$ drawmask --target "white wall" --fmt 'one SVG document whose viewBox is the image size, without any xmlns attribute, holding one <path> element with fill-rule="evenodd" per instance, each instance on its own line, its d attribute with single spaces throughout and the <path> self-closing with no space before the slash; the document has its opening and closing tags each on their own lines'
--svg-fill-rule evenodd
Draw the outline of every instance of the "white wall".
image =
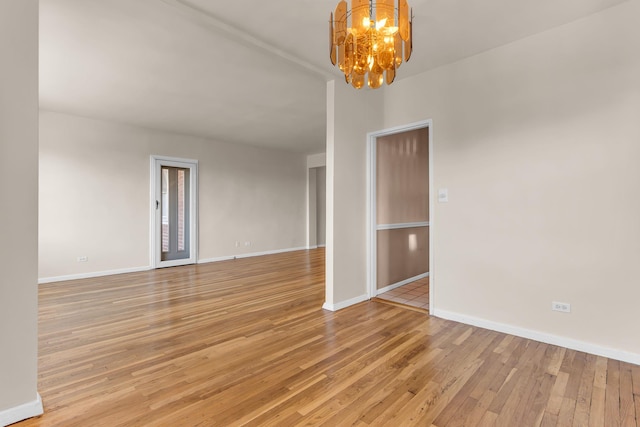
<svg viewBox="0 0 640 427">
<path fill-rule="evenodd" d="M 307 244 L 308 248 L 317 248 L 317 215 L 318 211 L 317 202 L 317 168 L 309 168 L 308 171 L 308 214 L 307 231 L 308 235 Z"/>
<path fill-rule="evenodd" d="M 0 425 L 6 425 L 43 412 L 37 391 L 37 283 L 38 175 L 38 0 L 3 0 L 0 4 L 0 113 L 0 196 L 1 200 L 0 223 L 0 347 Z"/>
<path fill-rule="evenodd" d="M 57 113 L 42 111 L 40 118 L 40 277 L 46 279 L 108 271 L 149 267 L 149 156 L 153 154 L 199 160 L 199 260 L 208 260 L 237 255 L 305 247 L 306 179 L 306 157 L 298 154 L 236 145 Z M 88 256 L 88 263 L 77 263 L 78 256 Z M 234 246 L 236 241 L 243 242 L 241 247 Z M 244 246 L 245 241 L 251 241 L 251 247 Z"/>
<path fill-rule="evenodd" d="M 317 244 L 319 246 L 326 246 L 326 166 L 317 167 L 316 174 L 316 222 Z"/>
<path fill-rule="evenodd" d="M 326 185 L 326 299 L 324 307 L 333 310 L 367 298 L 366 243 L 367 226 L 366 221 L 366 155 L 367 149 L 366 132 L 381 128 L 383 120 L 381 104 L 383 100 L 381 91 L 365 90 L 358 91 L 342 82 L 330 81 L 327 86 L 327 120 Z"/>
<path fill-rule="evenodd" d="M 308 178 L 308 247 L 314 248 L 319 245 L 324 246 L 326 243 L 325 233 L 326 227 L 326 153 L 318 153 L 307 156 Z"/>
<path fill-rule="evenodd" d="M 429 118 L 433 119 L 436 188 L 449 188 L 449 203 L 435 205 L 433 278 L 436 314 L 498 328 L 512 327 L 516 333 L 538 334 L 546 339 L 640 363 L 638 303 L 640 299 L 640 166 L 640 121 L 640 1 L 633 0 L 576 22 L 393 84 L 385 93 L 385 128 Z M 571 315 L 551 311 L 551 301 L 571 303 Z M 360 263 L 351 269 L 361 271 Z"/>
<path fill-rule="evenodd" d="M 317 154 L 312 154 L 307 156 L 307 167 L 310 168 L 315 168 L 319 167 L 326 166 L 326 153 L 315 153 Z"/>
</svg>

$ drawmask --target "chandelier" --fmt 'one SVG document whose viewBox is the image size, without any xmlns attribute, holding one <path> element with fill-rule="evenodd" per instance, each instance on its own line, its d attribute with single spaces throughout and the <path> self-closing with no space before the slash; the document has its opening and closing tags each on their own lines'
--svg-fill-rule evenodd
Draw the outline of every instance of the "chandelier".
<svg viewBox="0 0 640 427">
<path fill-rule="evenodd" d="M 407 0 L 398 0 L 397 8 L 394 0 L 352 0 L 352 9 L 348 10 L 347 1 L 341 0 L 330 17 L 330 58 L 333 65 L 337 65 L 344 74 L 347 83 L 358 89 L 367 85 L 371 88 L 378 88 L 385 82 L 390 85 L 395 79 L 396 71 L 404 61 L 408 61 L 412 51 L 412 16 Z"/>
</svg>

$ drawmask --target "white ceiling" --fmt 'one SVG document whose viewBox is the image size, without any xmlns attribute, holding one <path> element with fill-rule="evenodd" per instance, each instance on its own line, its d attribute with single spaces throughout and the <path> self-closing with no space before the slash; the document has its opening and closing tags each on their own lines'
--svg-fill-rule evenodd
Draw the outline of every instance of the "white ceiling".
<svg viewBox="0 0 640 427">
<path fill-rule="evenodd" d="M 338 71 L 331 66 L 328 57 L 328 18 L 338 0 L 40 0 L 40 96 L 42 108 L 225 141 L 273 147 L 307 153 L 323 152 L 325 142 L 325 82 L 333 78 L 342 79 Z M 398 80 L 578 19 L 627 0 L 408 0 L 414 12 L 414 52 L 410 62 L 399 68 Z"/>
</svg>

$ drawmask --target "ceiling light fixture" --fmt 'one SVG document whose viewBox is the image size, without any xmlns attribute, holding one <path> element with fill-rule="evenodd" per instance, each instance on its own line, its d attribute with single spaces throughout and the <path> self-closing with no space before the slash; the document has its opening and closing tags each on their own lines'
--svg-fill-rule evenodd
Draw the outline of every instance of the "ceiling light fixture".
<svg viewBox="0 0 640 427">
<path fill-rule="evenodd" d="M 347 1 L 341 0 L 330 17 L 330 58 L 333 65 L 337 65 L 344 73 L 346 82 L 359 89 L 367 85 L 371 88 L 378 88 L 385 82 L 390 85 L 395 79 L 396 71 L 404 61 L 408 61 L 412 51 L 412 12 L 409 8 L 407 0 L 398 0 L 397 8 L 394 0 L 352 0 L 352 9 L 348 10 Z"/>
</svg>

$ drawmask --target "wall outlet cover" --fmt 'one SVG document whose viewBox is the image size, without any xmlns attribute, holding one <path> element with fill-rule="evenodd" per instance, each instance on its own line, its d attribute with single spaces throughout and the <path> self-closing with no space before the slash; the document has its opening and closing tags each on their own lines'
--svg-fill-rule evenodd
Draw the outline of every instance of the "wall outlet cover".
<svg viewBox="0 0 640 427">
<path fill-rule="evenodd" d="M 444 188 L 446 189 L 439 189 L 438 192 L 438 202 L 440 203 L 444 203 L 448 202 L 448 189 Z"/>
<path fill-rule="evenodd" d="M 553 303 L 552 301 L 552 310 L 561 312 L 570 313 L 571 311 L 571 305 L 568 303 L 558 302 L 554 301 Z"/>
</svg>

